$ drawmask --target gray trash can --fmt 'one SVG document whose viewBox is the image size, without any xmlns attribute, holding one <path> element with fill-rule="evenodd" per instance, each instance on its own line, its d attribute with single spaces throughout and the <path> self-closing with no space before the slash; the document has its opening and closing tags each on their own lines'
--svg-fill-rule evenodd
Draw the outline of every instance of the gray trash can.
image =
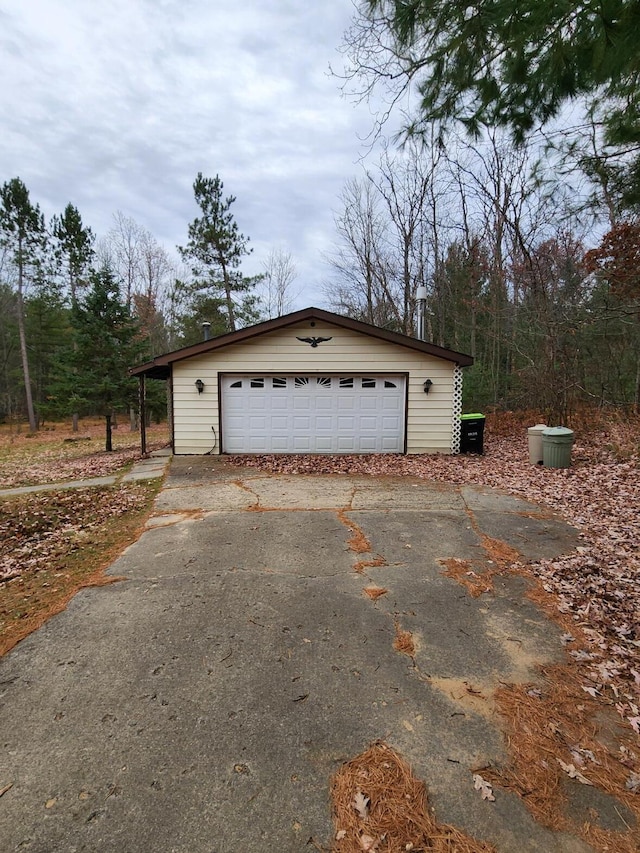
<svg viewBox="0 0 640 853">
<path fill-rule="evenodd" d="M 545 424 L 538 424 L 528 429 L 528 439 L 529 459 L 531 464 L 543 465 L 543 451 L 542 438 L 544 430 L 550 428 Z"/>
<path fill-rule="evenodd" d="M 555 427 L 545 429 L 542 434 L 543 456 L 543 463 L 545 467 L 560 468 L 566 468 L 570 467 L 571 461 L 571 450 L 574 438 L 574 434 L 572 430 L 562 427 Z"/>
</svg>

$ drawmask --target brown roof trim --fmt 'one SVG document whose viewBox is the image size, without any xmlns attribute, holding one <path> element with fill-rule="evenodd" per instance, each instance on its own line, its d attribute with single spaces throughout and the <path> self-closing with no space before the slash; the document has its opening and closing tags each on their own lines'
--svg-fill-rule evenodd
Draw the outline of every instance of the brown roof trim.
<svg viewBox="0 0 640 853">
<path fill-rule="evenodd" d="M 168 378 L 172 363 L 248 340 L 252 338 L 302 322 L 314 320 L 322 321 L 411 349 L 453 362 L 461 366 L 471 366 L 474 360 L 471 356 L 441 347 L 437 345 L 314 307 L 310 307 L 289 314 L 229 333 L 156 357 L 151 361 L 133 368 L 129 371 L 133 375 L 143 374 L 151 378 Z"/>
</svg>

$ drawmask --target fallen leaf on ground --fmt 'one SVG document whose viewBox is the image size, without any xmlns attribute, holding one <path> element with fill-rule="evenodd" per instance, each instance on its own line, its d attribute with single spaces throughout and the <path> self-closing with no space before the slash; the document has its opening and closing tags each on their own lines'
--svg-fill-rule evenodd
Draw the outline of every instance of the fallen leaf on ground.
<svg viewBox="0 0 640 853">
<path fill-rule="evenodd" d="M 574 764 L 567 764 L 558 758 L 556 759 L 562 768 L 568 775 L 569 777 L 574 779 L 582 784 L 591 786 L 593 783 L 586 778 L 583 774 L 578 771 Z"/>
<path fill-rule="evenodd" d="M 370 799 L 360 791 L 358 791 L 354 798 L 353 807 L 364 821 L 368 816 L 369 812 Z"/>
<path fill-rule="evenodd" d="M 636 793 L 640 791 L 640 774 L 633 772 L 631 772 L 626 782 L 625 786 L 627 790 L 630 790 Z"/>
<path fill-rule="evenodd" d="M 495 798 L 491 784 L 485 780 L 482 776 L 478 774 L 473 775 L 474 786 L 475 790 L 481 791 L 482 800 L 495 801 Z"/>
</svg>

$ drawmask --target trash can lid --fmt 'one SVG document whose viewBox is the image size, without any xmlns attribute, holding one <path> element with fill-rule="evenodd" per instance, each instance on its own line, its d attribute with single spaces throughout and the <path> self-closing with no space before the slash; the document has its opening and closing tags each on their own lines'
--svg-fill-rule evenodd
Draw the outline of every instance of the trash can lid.
<svg viewBox="0 0 640 853">
<path fill-rule="evenodd" d="M 543 430 L 543 436 L 558 437 L 567 436 L 565 437 L 573 436 L 573 430 L 567 428 L 561 427 L 550 427 Z"/>
<path fill-rule="evenodd" d="M 461 421 L 462 420 L 475 419 L 485 419 L 485 415 L 481 413 L 472 413 L 468 414 L 464 414 L 460 416 Z"/>
</svg>

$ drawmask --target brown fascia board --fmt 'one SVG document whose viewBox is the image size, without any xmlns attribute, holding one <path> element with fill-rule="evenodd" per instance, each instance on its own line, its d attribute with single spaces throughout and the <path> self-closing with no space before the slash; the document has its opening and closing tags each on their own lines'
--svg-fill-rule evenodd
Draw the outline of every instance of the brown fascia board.
<svg viewBox="0 0 640 853">
<path fill-rule="evenodd" d="M 168 377 L 172 363 L 248 340 L 255 337 L 305 321 L 320 320 L 398 345 L 453 362 L 461 366 L 471 366 L 475 360 L 471 356 L 441 347 L 437 345 L 327 311 L 323 309 L 310 307 L 289 314 L 188 346 L 157 357 L 152 361 L 130 369 L 131 376 L 143 374 L 151 377 L 164 378 Z"/>
</svg>

